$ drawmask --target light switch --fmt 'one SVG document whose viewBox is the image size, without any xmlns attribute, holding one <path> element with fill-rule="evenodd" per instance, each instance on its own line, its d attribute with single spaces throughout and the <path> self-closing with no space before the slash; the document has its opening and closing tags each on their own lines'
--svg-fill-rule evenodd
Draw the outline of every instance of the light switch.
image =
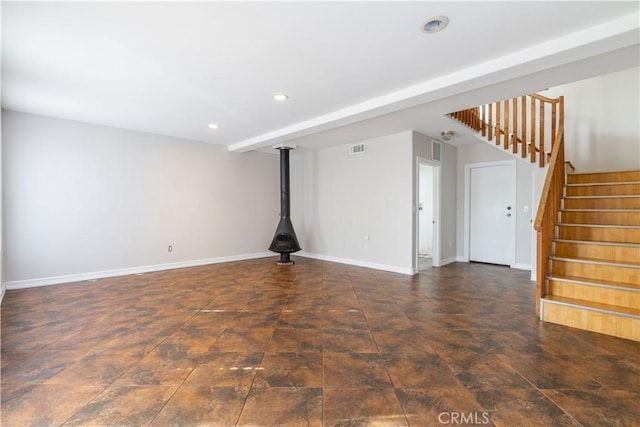
<svg viewBox="0 0 640 427">
<path fill-rule="evenodd" d="M 529 209 L 529 206 L 526 206 L 526 204 L 523 208 L 523 212 L 526 213 L 528 213 Z"/>
</svg>

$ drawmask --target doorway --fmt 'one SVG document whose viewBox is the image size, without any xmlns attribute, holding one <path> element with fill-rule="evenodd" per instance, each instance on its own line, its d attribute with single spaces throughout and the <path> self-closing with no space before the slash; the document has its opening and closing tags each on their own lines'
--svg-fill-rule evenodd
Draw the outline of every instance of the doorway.
<svg viewBox="0 0 640 427">
<path fill-rule="evenodd" d="M 470 261 L 512 266 L 514 260 L 516 215 L 515 202 L 515 161 L 506 161 L 471 164 L 465 166 L 465 177 L 466 181 L 465 190 L 465 258 Z"/>
<path fill-rule="evenodd" d="M 439 236 L 440 236 L 439 205 L 439 181 L 440 167 L 439 163 L 422 158 L 418 158 L 417 167 L 417 224 L 416 267 L 418 272 L 425 270 L 434 266 L 436 267 L 440 266 Z"/>
</svg>

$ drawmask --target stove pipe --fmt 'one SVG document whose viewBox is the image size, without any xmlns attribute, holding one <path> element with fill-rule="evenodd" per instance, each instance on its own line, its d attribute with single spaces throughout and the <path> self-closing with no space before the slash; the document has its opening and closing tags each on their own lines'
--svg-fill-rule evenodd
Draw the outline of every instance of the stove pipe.
<svg viewBox="0 0 640 427">
<path fill-rule="evenodd" d="M 289 167 L 289 153 L 290 147 L 278 147 L 280 151 L 280 178 L 281 200 L 281 217 L 271 244 L 269 250 L 280 254 L 279 265 L 290 265 L 294 263 L 290 258 L 290 253 L 296 252 L 301 250 L 290 217 L 290 190 Z"/>
</svg>

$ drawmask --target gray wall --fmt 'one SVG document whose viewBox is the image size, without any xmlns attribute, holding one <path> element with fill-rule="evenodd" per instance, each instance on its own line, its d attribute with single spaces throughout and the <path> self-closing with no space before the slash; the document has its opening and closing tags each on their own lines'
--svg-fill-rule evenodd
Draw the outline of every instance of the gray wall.
<svg viewBox="0 0 640 427">
<path fill-rule="evenodd" d="M 574 165 L 577 173 L 640 169 L 640 67 L 626 70 L 556 87 L 541 93 L 546 96 L 555 97 L 562 95 L 565 97 L 565 137 L 566 159 Z"/>
<path fill-rule="evenodd" d="M 262 153 L 231 154 L 225 147 L 149 134 L 7 111 L 2 112 L 3 155 L 5 280 L 9 285 L 44 284 L 87 278 L 86 274 L 103 275 L 125 272 L 264 255 L 275 230 L 279 214 L 278 156 Z"/>
<path fill-rule="evenodd" d="M 417 209 L 416 186 L 416 156 L 431 158 L 431 138 L 412 131 L 362 141 L 366 146 L 366 153 L 359 155 L 349 155 L 347 144 L 313 152 L 297 152 L 292 157 L 292 218 L 305 256 L 411 274 L 415 272 L 416 216 Z M 456 240 L 456 148 L 443 143 L 441 172 L 442 194 L 441 206 L 442 218 L 442 262 L 455 262 Z"/>
<path fill-rule="evenodd" d="M 292 175 L 302 178 L 292 180 L 292 191 L 295 198 L 292 217 L 306 256 L 410 273 L 412 268 L 412 206 L 413 201 L 412 170 L 412 131 L 402 133 L 363 141 L 366 145 L 366 153 L 358 155 L 349 155 L 349 145 L 343 145 L 312 152 L 298 154 L 292 164 Z"/>
</svg>

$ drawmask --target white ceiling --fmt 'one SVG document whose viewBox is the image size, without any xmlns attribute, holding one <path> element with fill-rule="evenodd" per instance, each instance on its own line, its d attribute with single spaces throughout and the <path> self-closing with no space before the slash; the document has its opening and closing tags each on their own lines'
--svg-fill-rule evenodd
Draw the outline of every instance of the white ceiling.
<svg viewBox="0 0 640 427">
<path fill-rule="evenodd" d="M 262 149 L 284 141 L 313 149 L 411 129 L 432 135 L 456 126 L 443 116 L 446 112 L 639 65 L 639 1 L 579 2 L 193 2 L 2 2 L 2 108 L 225 145 L 235 151 Z M 421 23 L 436 15 L 448 15 L 451 24 L 441 32 L 429 35 L 420 31 Z M 282 104 L 272 100 L 273 93 L 284 92 L 291 98 Z M 220 123 L 220 130 L 208 129 L 209 122 Z M 471 140 L 460 131 L 458 143 Z"/>
</svg>

